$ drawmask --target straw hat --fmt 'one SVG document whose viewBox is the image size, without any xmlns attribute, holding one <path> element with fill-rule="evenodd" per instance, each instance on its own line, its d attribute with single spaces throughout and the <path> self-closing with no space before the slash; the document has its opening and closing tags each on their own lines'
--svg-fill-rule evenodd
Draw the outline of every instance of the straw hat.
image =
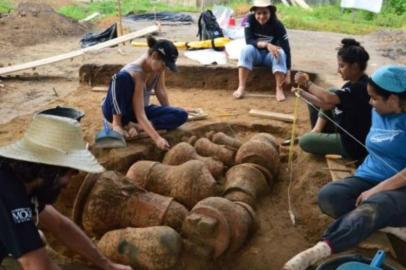
<svg viewBox="0 0 406 270">
<path fill-rule="evenodd" d="M 250 11 L 253 11 L 255 8 L 260 7 L 276 7 L 272 4 L 271 0 L 254 0 L 253 3 L 252 8 L 251 6 Z"/>
<path fill-rule="evenodd" d="M 98 162 L 91 152 L 86 149 L 86 145 L 82 137 L 80 126 L 76 120 L 64 117 L 44 114 L 38 114 L 34 116 L 30 126 L 26 131 L 22 139 L 12 144 L 0 147 L 0 156 L 6 157 L 12 159 L 71 168 L 91 173 L 99 173 L 105 170 Z"/>
</svg>

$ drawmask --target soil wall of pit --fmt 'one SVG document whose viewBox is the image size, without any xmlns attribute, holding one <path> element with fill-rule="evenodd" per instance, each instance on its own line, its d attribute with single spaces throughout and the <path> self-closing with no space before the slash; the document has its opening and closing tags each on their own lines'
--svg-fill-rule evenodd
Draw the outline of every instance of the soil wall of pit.
<svg viewBox="0 0 406 270">
<path fill-rule="evenodd" d="M 178 67 L 178 73 L 168 72 L 166 79 L 165 77 L 167 86 L 172 87 L 188 88 L 211 89 L 216 89 L 233 90 L 238 88 L 238 69 L 234 67 L 221 66 L 193 66 L 183 65 Z M 113 75 L 124 66 L 117 64 L 100 65 L 94 64 L 85 64 L 80 67 L 79 72 L 80 83 L 92 86 L 101 85 L 108 85 Z M 275 80 L 270 70 L 262 67 L 256 67 L 253 72 L 250 73 L 247 83 L 247 89 L 257 91 L 268 91 L 271 89 L 275 89 Z M 316 74 L 309 74 L 312 81 L 318 80 Z M 293 77 L 296 71 L 292 70 L 291 75 Z"/>
</svg>

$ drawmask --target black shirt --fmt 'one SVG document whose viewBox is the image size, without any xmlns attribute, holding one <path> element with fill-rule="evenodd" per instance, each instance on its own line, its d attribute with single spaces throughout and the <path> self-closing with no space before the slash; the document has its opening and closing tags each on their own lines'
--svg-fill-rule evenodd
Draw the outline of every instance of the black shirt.
<svg viewBox="0 0 406 270">
<path fill-rule="evenodd" d="M 337 105 L 334 111 L 336 122 L 361 142 L 365 145 L 365 140 L 371 125 L 371 114 L 372 108 L 369 102 L 370 97 L 367 92 L 367 88 L 368 76 L 364 75 L 355 83 L 348 82 L 343 85 L 341 89 L 335 92 L 340 100 L 340 104 Z M 367 150 L 352 138 L 340 129 L 338 129 L 343 146 L 351 158 L 362 162 L 367 154 Z"/>
<path fill-rule="evenodd" d="M 35 224 L 35 214 L 36 210 L 31 198 L 27 194 L 24 184 L 12 174 L 12 171 L 4 166 L 0 167 L 0 263 L 6 256 L 10 254 L 17 259 L 27 253 L 43 247 L 44 245 L 39 235 L 38 230 Z M 45 205 L 37 206 L 39 212 Z"/>
<path fill-rule="evenodd" d="M 266 41 L 272 43 L 273 45 L 280 46 L 284 51 L 286 55 L 286 62 L 288 70 L 292 69 L 291 68 L 291 58 L 290 47 L 287 32 L 283 24 L 276 18 L 272 18 L 267 21 L 263 26 L 255 19 L 255 14 L 249 14 L 245 28 L 245 35 L 246 43 L 254 46 L 258 48 L 256 43 L 259 41 Z"/>
</svg>

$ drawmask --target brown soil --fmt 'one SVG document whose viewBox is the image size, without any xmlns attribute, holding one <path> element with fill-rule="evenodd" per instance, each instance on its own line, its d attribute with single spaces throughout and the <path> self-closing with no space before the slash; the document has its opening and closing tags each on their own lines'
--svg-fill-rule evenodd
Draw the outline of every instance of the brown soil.
<svg viewBox="0 0 406 270">
<path fill-rule="evenodd" d="M 52 8 L 45 4 L 29 2 L 23 2 L 18 5 L 16 10 L 7 16 L 0 18 L 0 31 L 2 34 L 2 41 L 7 45 L 18 47 L 27 46 L 40 43 L 44 43 L 49 40 L 53 40 L 57 38 L 69 36 L 77 36 L 82 34 L 86 31 L 83 26 L 76 22 L 55 12 Z M 6 43 L 8 40 L 9 44 Z"/>
<path fill-rule="evenodd" d="M 297 226 L 292 226 L 288 213 L 287 193 L 289 182 L 285 148 L 282 166 L 278 180 L 273 187 L 271 194 L 259 201 L 256 211 L 258 220 L 258 230 L 237 254 L 226 256 L 206 266 L 202 264 L 191 269 L 280 269 L 284 262 L 299 251 L 316 243 L 329 220 L 319 212 L 316 202 L 317 191 L 330 179 L 324 160 L 304 153 L 296 146 L 292 194 L 293 206 L 297 219 Z M 105 49 L 97 54 L 87 55 L 83 57 L 38 68 L 34 71 L 24 71 L 18 74 L 2 78 L 0 90 L 0 144 L 4 145 L 21 137 L 31 118 L 33 112 L 57 105 L 74 106 L 84 111 L 86 115 L 82 121 L 82 129 L 86 139 L 92 143 L 95 134 L 101 127 L 101 115 L 99 105 L 105 93 L 92 92 L 90 87 L 78 85 L 78 71 L 80 66 L 87 63 L 105 64 L 109 63 L 123 64 L 140 55 L 146 49 L 136 49 L 128 45 Z M 83 31 L 80 25 L 56 14 L 45 5 L 23 4 L 16 13 L 0 19 L 0 30 L 2 34 L 0 60 L 3 65 L 21 63 L 51 56 L 70 51 L 78 48 L 79 36 Z M 217 90 L 196 88 L 179 88 L 169 88 L 170 102 L 178 106 L 203 108 L 210 115 L 207 120 L 188 123 L 181 129 L 186 133 L 198 127 L 213 123 L 219 123 L 225 131 L 230 132 L 230 124 L 242 123 L 252 129 L 232 128 L 235 135 L 244 141 L 254 134 L 253 129 L 270 132 L 281 140 L 289 137 L 291 125 L 277 121 L 255 118 L 248 115 L 248 111 L 252 108 L 287 113 L 293 113 L 294 97 L 289 96 L 286 102 L 279 103 L 272 99 L 249 98 L 241 100 L 235 100 L 231 97 L 232 89 Z M 294 69 L 311 71 L 319 74 L 326 84 L 342 84 L 336 73 L 335 49 L 344 35 L 331 33 L 321 33 L 291 30 L 290 35 L 294 65 Z M 144 158 L 142 153 L 153 148 L 149 140 L 132 144 L 127 150 L 119 151 L 96 152 L 106 164 L 118 166 L 119 170 L 125 170 L 130 164 L 118 164 L 119 157 L 129 155 L 130 150 L 139 153 L 131 158 L 136 159 Z M 195 40 L 196 25 L 191 26 L 165 26 L 161 35 L 166 38 Z M 392 61 L 379 55 L 376 36 L 355 37 L 362 40 L 371 54 L 370 70 L 374 70 L 381 65 Z M 62 211 L 68 214 L 81 180 L 72 182 L 61 198 L 58 204 Z M 300 102 L 299 109 L 298 134 L 302 134 L 309 130 L 306 106 Z M 63 269 L 88 269 L 85 265 L 62 258 L 58 255 L 56 259 L 63 265 Z M 180 138 L 169 132 L 166 136 L 173 143 Z M 189 60 L 181 57 L 178 62 L 185 64 L 195 64 Z M 17 269 L 14 263 L 7 261 L 7 269 Z M 55 5 L 71 1 L 48 1 Z M 140 23 L 136 26 L 140 28 L 151 23 Z M 197 70 L 195 76 L 204 76 Z M 115 19 L 106 22 L 106 27 Z M 227 76 L 223 80 L 231 80 Z"/>
</svg>

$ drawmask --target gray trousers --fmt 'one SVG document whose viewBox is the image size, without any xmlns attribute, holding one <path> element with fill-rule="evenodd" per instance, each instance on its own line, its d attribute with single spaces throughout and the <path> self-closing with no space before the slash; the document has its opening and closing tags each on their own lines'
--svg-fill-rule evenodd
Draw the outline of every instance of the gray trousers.
<svg viewBox="0 0 406 270">
<path fill-rule="evenodd" d="M 322 212 L 336 219 L 333 223 L 329 225 L 322 238 L 329 243 L 334 252 L 340 252 L 353 247 L 368 237 L 374 232 L 380 229 L 388 226 L 397 227 L 402 227 L 406 226 L 406 187 L 395 190 L 379 192 L 370 197 L 357 207 L 355 206 L 356 200 L 360 194 L 376 185 L 376 183 L 370 182 L 357 177 L 350 177 L 345 179 L 329 183 L 320 190 L 318 197 L 318 203 Z"/>
</svg>

